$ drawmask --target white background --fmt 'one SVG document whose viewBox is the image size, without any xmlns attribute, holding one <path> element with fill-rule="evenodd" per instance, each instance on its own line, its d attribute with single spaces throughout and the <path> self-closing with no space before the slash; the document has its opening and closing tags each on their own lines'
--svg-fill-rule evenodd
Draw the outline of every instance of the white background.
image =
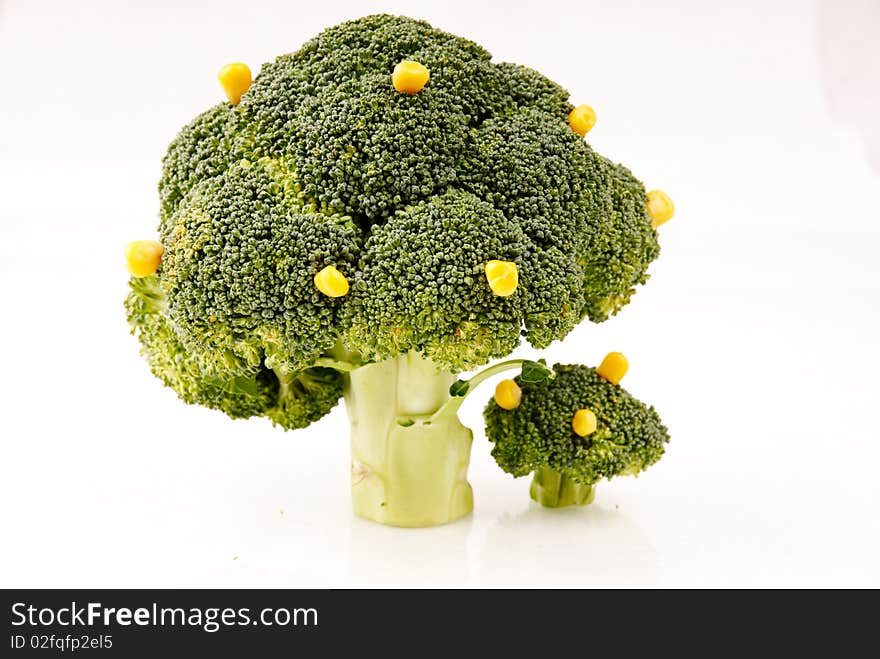
<svg viewBox="0 0 880 659">
<path fill-rule="evenodd" d="M 880 386 L 880 131 L 880 47 L 876 43 L 880 6 L 874 1 L 671 3 L 549 0 L 517 3 L 437 2 L 59 2 L 0 3 L 0 436 L 0 586 L 15 586 L 880 586 Z M 537 67 L 598 110 L 590 144 L 676 199 L 678 215 L 662 229 L 662 254 L 651 279 L 620 316 L 600 326 L 585 324 L 545 352 L 548 359 L 595 364 L 610 349 L 626 351 L 632 365 L 624 386 L 659 409 L 674 436 L 665 459 L 644 476 L 600 485 L 596 504 L 586 509 L 549 511 L 529 502 L 528 479 L 514 480 L 496 468 L 481 430 L 481 400 L 468 402 L 462 417 L 476 430 L 471 477 L 477 499 L 473 518 L 442 528 L 403 531 L 353 519 L 349 509 L 347 422 L 342 408 L 304 432 L 286 433 L 261 420 L 232 422 L 219 413 L 184 405 L 149 374 L 123 318 L 126 276 L 121 249 L 128 240 L 155 236 L 160 158 L 178 128 L 222 97 L 215 74 L 226 61 L 262 62 L 294 49 L 326 26 L 380 9 L 419 17 L 484 44 L 496 57 Z"/>
</svg>

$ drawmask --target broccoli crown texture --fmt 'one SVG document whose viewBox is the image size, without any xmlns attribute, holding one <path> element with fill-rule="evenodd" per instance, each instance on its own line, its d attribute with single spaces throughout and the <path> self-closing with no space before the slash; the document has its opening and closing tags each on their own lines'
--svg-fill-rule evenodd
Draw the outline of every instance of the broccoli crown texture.
<svg viewBox="0 0 880 659">
<path fill-rule="evenodd" d="M 225 362 L 236 358 L 246 367 L 256 367 L 262 363 L 294 372 L 306 367 L 335 344 L 341 301 L 323 295 L 314 287 L 314 274 L 329 263 L 348 273 L 355 272 L 362 234 L 349 217 L 315 212 L 313 208 L 303 205 L 284 162 L 265 158 L 252 163 L 243 160 L 220 175 L 198 184 L 180 205 L 167 235 L 162 235 L 164 243 L 172 246 L 163 257 L 161 279 L 168 297 L 168 315 L 195 344 L 204 346 L 211 355 Z"/>
<path fill-rule="evenodd" d="M 596 369 L 586 366 L 556 364 L 554 368 L 555 378 L 537 383 L 522 382 L 520 378 L 515 378 L 522 391 L 519 406 L 512 410 L 504 410 L 492 399 L 484 410 L 487 438 L 494 443 L 492 454 L 501 469 L 515 476 L 523 476 L 547 466 L 579 483 L 592 484 L 602 479 L 622 475 L 635 475 L 661 459 L 669 439 L 668 432 L 653 407 L 646 406 L 618 385 L 611 384 L 596 373 Z M 572 419 L 576 411 L 585 408 L 591 410 L 597 418 L 597 429 L 586 437 L 577 436 L 572 427 Z"/>
<path fill-rule="evenodd" d="M 164 159 L 160 185 L 160 236 L 166 252 L 157 275 L 147 283 L 132 282 L 129 315 L 154 371 L 186 400 L 220 408 L 234 416 L 262 413 L 290 428 L 327 410 L 339 387 L 327 374 L 300 376 L 340 344 L 357 351 L 367 360 L 380 360 L 413 349 L 450 371 L 470 369 L 513 351 L 523 337 L 539 348 L 565 336 L 580 320 L 602 321 L 625 305 L 659 251 L 642 184 L 625 169 L 596 154 L 568 125 L 569 93 L 537 72 L 515 64 L 495 63 L 481 46 L 409 18 L 377 14 L 331 27 L 294 52 L 264 65 L 238 104 L 221 103 L 197 116 L 172 142 Z M 519 286 L 510 297 L 493 296 L 482 271 L 489 259 L 515 262 L 519 273 Z M 391 82 L 392 69 L 402 60 L 416 60 L 430 70 L 430 80 L 417 94 L 397 93 Z M 325 266 L 334 266 L 351 284 L 350 294 L 332 299 L 316 289 L 313 276 Z"/>
</svg>

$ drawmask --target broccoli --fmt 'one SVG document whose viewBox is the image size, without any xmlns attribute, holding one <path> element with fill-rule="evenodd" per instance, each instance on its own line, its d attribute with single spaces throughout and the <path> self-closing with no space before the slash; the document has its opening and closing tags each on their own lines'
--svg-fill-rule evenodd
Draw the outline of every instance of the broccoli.
<svg viewBox="0 0 880 659">
<path fill-rule="evenodd" d="M 660 459 L 669 440 L 668 432 L 653 407 L 646 406 L 602 373 L 609 360 L 597 369 L 580 365 L 554 365 L 555 376 L 537 383 L 524 382 L 520 376 L 508 382 L 517 399 L 507 404 L 508 391 L 501 387 L 484 411 L 487 438 L 494 444 L 492 455 L 503 470 L 517 477 L 534 473 L 530 491 L 532 499 L 548 507 L 589 504 L 594 499 L 596 483 L 604 478 L 627 475 L 636 475 Z"/>
<path fill-rule="evenodd" d="M 326 414 L 344 397 L 351 422 L 353 502 L 357 514 L 389 524 L 415 527 L 448 522 L 470 512 L 473 497 L 466 477 L 473 434 L 456 417 L 463 397 L 488 375 L 513 367 L 536 380 L 550 376 L 550 369 L 521 359 L 501 363 L 464 382 L 456 375 L 510 354 L 524 339 L 539 349 L 565 337 L 583 319 L 602 322 L 625 306 L 659 251 L 656 227 L 671 214 L 671 199 L 646 190 L 629 171 L 594 152 L 582 137 L 596 118 L 588 106 L 573 107 L 564 89 L 528 67 L 494 62 L 483 47 L 414 19 L 377 14 L 331 27 L 294 52 L 264 65 L 254 80 L 241 62 L 224 66 L 219 77 L 229 101 L 206 110 L 180 131 L 167 150 L 159 186 L 159 241 L 135 241 L 126 252 L 132 277 L 125 309 L 151 371 L 186 402 L 220 410 L 234 418 L 262 416 L 285 429 L 303 428 Z"/>
</svg>

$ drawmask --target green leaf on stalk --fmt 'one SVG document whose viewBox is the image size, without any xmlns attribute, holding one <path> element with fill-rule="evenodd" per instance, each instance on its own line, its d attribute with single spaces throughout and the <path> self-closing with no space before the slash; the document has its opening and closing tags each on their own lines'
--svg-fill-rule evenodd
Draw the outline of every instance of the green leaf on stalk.
<svg viewBox="0 0 880 659">
<path fill-rule="evenodd" d="M 554 374 L 551 368 L 542 363 L 533 361 L 524 361 L 522 365 L 521 380 L 528 383 L 535 383 L 544 381 L 554 376 Z"/>
<path fill-rule="evenodd" d="M 462 397 L 466 395 L 469 389 L 470 385 L 469 381 L 462 380 L 458 380 L 452 384 L 449 389 L 450 396 L 455 397 Z"/>
</svg>

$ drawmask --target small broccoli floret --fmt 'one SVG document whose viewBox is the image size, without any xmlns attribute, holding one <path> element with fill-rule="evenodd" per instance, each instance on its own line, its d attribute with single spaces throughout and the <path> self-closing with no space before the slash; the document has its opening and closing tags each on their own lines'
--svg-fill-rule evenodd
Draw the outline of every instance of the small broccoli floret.
<svg viewBox="0 0 880 659">
<path fill-rule="evenodd" d="M 585 366 L 556 364 L 554 368 L 555 378 L 537 383 L 524 382 L 520 376 L 514 380 L 522 391 L 519 405 L 513 410 L 502 409 L 493 399 L 484 410 L 487 437 L 494 444 L 492 455 L 503 470 L 517 477 L 534 472 L 544 505 L 563 505 L 554 499 L 561 492 L 571 498 L 566 503 L 587 502 L 587 490 L 576 486 L 591 486 L 604 478 L 637 474 L 659 460 L 669 439 L 668 432 L 653 407 L 646 406 L 618 385 L 611 384 L 597 373 L 596 369 Z M 596 428 L 586 436 L 580 436 L 573 426 L 574 413 L 587 409 L 595 416 Z M 557 487 L 556 492 L 546 492 L 548 485 Z"/>
<path fill-rule="evenodd" d="M 259 74 L 236 107 L 235 121 L 238 133 L 237 137 L 241 152 L 252 159 L 282 156 L 290 152 L 293 138 L 293 121 L 297 110 L 302 103 L 317 91 L 307 73 L 297 65 L 292 55 L 287 54 L 263 65 Z"/>
<path fill-rule="evenodd" d="M 356 351 L 379 360 L 412 350 L 453 371 L 460 371 L 484 363 L 494 356 L 507 355 L 519 342 L 525 292 L 529 287 L 529 273 L 522 273 L 520 289 L 508 297 L 498 297 L 490 290 L 484 272 L 486 262 L 494 259 L 519 262 L 527 247 L 526 239 L 518 227 L 489 205 L 466 193 L 451 192 L 399 212 L 384 225 L 374 227 L 364 247 L 363 256 L 347 309 L 349 329 L 344 338 Z"/>
</svg>

